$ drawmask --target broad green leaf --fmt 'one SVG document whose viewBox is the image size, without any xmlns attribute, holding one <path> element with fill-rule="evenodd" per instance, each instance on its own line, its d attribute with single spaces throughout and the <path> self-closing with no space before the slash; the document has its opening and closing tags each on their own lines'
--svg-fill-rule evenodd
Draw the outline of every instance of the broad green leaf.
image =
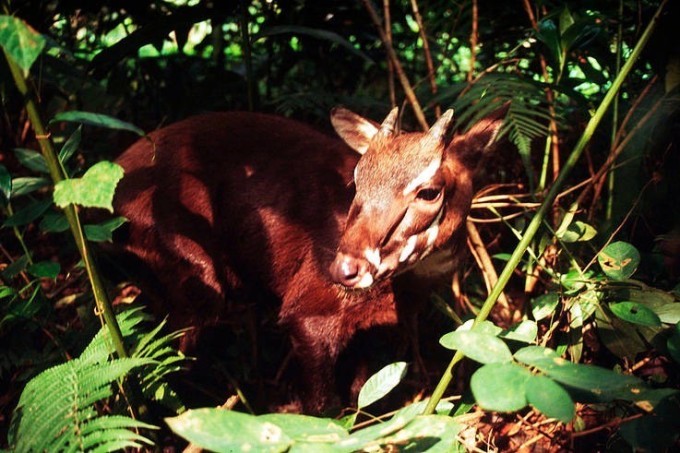
<svg viewBox="0 0 680 453">
<path fill-rule="evenodd" d="M 401 382 L 406 372 L 408 366 L 406 362 L 395 362 L 383 368 L 368 379 L 361 389 L 358 398 L 358 407 L 363 408 L 377 401 L 382 398 Z"/>
<path fill-rule="evenodd" d="M 124 172 L 122 168 L 117 164 L 110 162 L 103 161 L 96 164 L 86 171 L 82 178 L 67 179 L 60 182 L 55 186 L 54 193 L 54 200 L 56 204 L 62 208 L 70 204 L 76 204 L 88 207 L 97 207 L 107 209 L 113 213 L 112 203 L 115 187 L 123 176 Z"/>
<path fill-rule="evenodd" d="M 228 410 L 207 408 L 203 409 L 188 410 L 179 416 L 165 419 L 170 428 L 178 435 L 202 448 L 217 452 L 248 452 L 252 451 L 271 452 L 283 452 L 290 448 L 293 442 L 277 425 L 252 415 Z"/>
<path fill-rule="evenodd" d="M 649 342 L 653 341 L 653 338 L 660 333 L 661 329 L 633 324 L 624 321 L 616 316 L 605 305 L 596 311 L 597 330 L 600 338 L 605 347 L 620 358 L 633 361 L 641 353 L 649 349 Z"/>
<path fill-rule="evenodd" d="M 42 154 L 36 151 L 30 149 L 20 148 L 15 148 L 14 153 L 20 163 L 25 167 L 31 170 L 41 173 L 48 174 L 49 172 L 46 162 Z"/>
<path fill-rule="evenodd" d="M 559 294 L 554 292 L 541 295 L 531 300 L 532 314 L 535 320 L 539 321 L 552 315 L 555 311 L 559 302 Z"/>
<path fill-rule="evenodd" d="M 17 177 L 12 182 L 13 187 L 11 196 L 13 198 L 28 194 L 47 186 L 51 185 L 51 180 L 45 177 Z"/>
<path fill-rule="evenodd" d="M 56 233 L 63 232 L 69 229 L 68 221 L 65 215 L 61 212 L 47 212 L 43 218 L 40 223 L 40 230 L 46 232 L 51 232 Z"/>
<path fill-rule="evenodd" d="M 360 450 L 380 439 L 390 435 L 398 431 L 403 428 L 420 414 L 424 408 L 424 405 L 418 404 L 413 404 L 400 409 L 391 419 L 385 422 L 367 427 L 354 432 L 347 438 L 335 444 L 340 450 L 354 451 Z"/>
<path fill-rule="evenodd" d="M 624 302 L 613 303 L 609 304 L 609 307 L 614 314 L 621 319 L 631 323 L 646 326 L 656 327 L 662 325 L 658 315 L 653 311 L 644 305 L 635 302 L 623 301 Z"/>
<path fill-rule="evenodd" d="M 0 286 L 0 299 L 6 298 L 11 296 L 15 296 L 17 294 L 15 290 L 11 287 L 7 286 Z"/>
<path fill-rule="evenodd" d="M 42 261 L 31 265 L 26 270 L 35 277 L 44 278 L 56 279 L 59 273 L 61 268 L 59 262 L 46 261 Z"/>
<path fill-rule="evenodd" d="M 676 324 L 672 329 L 671 334 L 667 340 L 666 346 L 671 357 L 678 363 L 680 363 L 680 324 Z"/>
<path fill-rule="evenodd" d="M 601 295 L 600 291 L 592 290 L 587 290 L 576 295 L 570 308 L 571 312 L 577 306 L 580 311 L 580 315 L 584 322 L 590 318 L 598 308 Z"/>
<path fill-rule="evenodd" d="M 537 361 L 547 359 L 557 359 L 561 356 L 555 351 L 551 349 L 541 346 L 527 346 L 516 351 L 514 355 L 515 359 L 521 362 L 525 363 L 530 364 L 534 361 Z"/>
<path fill-rule="evenodd" d="M 440 339 L 440 344 L 448 349 L 459 350 L 469 358 L 482 363 L 499 363 L 510 362 L 512 359 L 512 355 L 507 345 L 501 340 L 493 335 L 472 331 L 455 331 L 444 335 Z"/>
<path fill-rule="evenodd" d="M 21 68 L 26 74 L 42 51 L 45 45 L 45 38 L 21 20 L 11 16 L 5 15 L 0 15 L 0 45 Z"/>
<path fill-rule="evenodd" d="M 78 111 L 66 111 L 58 114 L 50 121 L 50 125 L 57 122 L 74 122 L 117 130 L 123 130 L 132 132 L 140 136 L 144 136 L 145 134 L 143 130 L 132 124 L 107 115 L 90 112 Z"/>
<path fill-rule="evenodd" d="M 17 212 L 12 216 L 6 219 L 2 226 L 7 227 L 21 226 L 30 223 L 38 218 L 48 210 L 52 204 L 52 200 L 46 199 L 32 202 Z"/>
<path fill-rule="evenodd" d="M 548 417 L 555 418 L 565 423 L 571 422 L 575 414 L 574 403 L 567 391 L 561 386 L 545 376 L 539 375 L 532 375 L 526 383 L 526 396 L 528 403 L 535 407 Z"/>
<path fill-rule="evenodd" d="M 323 443 L 336 442 L 349 436 L 348 432 L 335 420 L 326 418 L 320 418 L 297 414 L 290 414 L 277 413 L 263 415 L 256 417 L 261 421 L 269 422 L 281 428 L 286 435 L 295 441 L 300 441 L 314 443 Z"/>
<path fill-rule="evenodd" d="M 60 162 L 64 163 L 68 161 L 72 155 L 73 155 L 80 145 L 82 132 L 82 125 L 79 125 L 67 140 L 64 144 L 59 152 L 58 158 Z"/>
<path fill-rule="evenodd" d="M 112 242 L 112 232 L 127 222 L 127 218 L 119 216 L 96 225 L 84 225 L 84 231 L 87 239 L 94 242 Z"/>
<path fill-rule="evenodd" d="M 458 331 L 469 331 L 474 330 L 475 332 L 487 334 L 494 336 L 497 336 L 504 330 L 499 327 L 495 325 L 491 322 L 486 320 L 483 321 L 473 328 L 474 321 L 475 320 L 471 319 L 466 321 L 455 330 Z"/>
<path fill-rule="evenodd" d="M 404 451 L 408 452 L 449 453 L 453 451 L 453 447 L 459 443 L 456 437 L 466 426 L 456 422 L 453 418 L 446 416 L 429 415 L 417 417 L 402 429 L 380 441 L 379 445 L 387 445 L 396 447 L 396 449 L 385 448 L 378 450 L 370 447 L 377 447 L 376 443 L 367 445 L 364 450 L 371 451 Z M 400 450 L 401 446 L 408 446 Z"/>
<path fill-rule="evenodd" d="M 526 406 L 527 402 L 525 390 L 527 381 L 531 378 L 531 374 L 525 367 L 512 363 L 494 363 L 485 365 L 473 374 L 470 384 L 471 390 L 478 404 L 484 409 L 502 412 L 510 412 L 519 410 Z"/>
<path fill-rule="evenodd" d="M 566 295 L 570 295 L 578 293 L 592 283 L 593 271 L 588 271 L 584 273 L 576 269 L 571 269 L 566 273 L 560 275 L 560 284 L 564 287 Z"/>
<path fill-rule="evenodd" d="M 592 239 L 598 234 L 594 227 L 590 226 L 590 225 L 580 221 L 575 221 L 568 226 L 561 236 L 557 236 L 565 243 L 584 242 L 590 241 Z"/>
<path fill-rule="evenodd" d="M 523 342 L 527 343 L 531 343 L 535 341 L 538 333 L 538 328 L 536 322 L 528 320 L 524 320 L 504 331 L 499 335 L 501 338 Z"/>
<path fill-rule="evenodd" d="M 328 418 L 320 418 L 297 414 L 267 414 L 257 417 L 259 420 L 269 422 L 281 428 L 286 435 L 296 442 L 306 442 L 312 444 L 318 448 L 320 444 L 327 443 L 335 443 L 349 436 L 349 433 L 335 420 Z"/>
<path fill-rule="evenodd" d="M 610 278 L 617 280 L 622 280 L 631 277 L 637 269 L 640 262 L 640 255 L 636 248 L 630 244 L 622 241 L 614 242 L 605 247 L 598 255 L 598 261 L 604 273 Z"/>
<path fill-rule="evenodd" d="M 655 309 L 653 310 L 658 316 L 661 322 L 668 324 L 678 324 L 680 321 L 680 303 L 671 303 Z"/>
<path fill-rule="evenodd" d="M 577 389 L 588 392 L 597 397 L 599 401 L 610 401 L 616 399 L 624 399 L 634 401 L 640 398 L 645 388 L 644 383 L 636 377 L 619 374 L 607 369 L 590 365 L 579 365 L 558 357 L 552 357 L 550 352 L 543 353 L 547 356 L 542 358 L 536 349 L 525 348 L 515 353 L 515 358 L 519 361 L 536 368 L 554 380 Z"/>
<path fill-rule="evenodd" d="M 12 180 L 11 175 L 7 169 L 4 165 L 0 164 L 0 196 L 1 196 L 0 200 L 3 204 L 9 201 L 12 190 Z"/>
</svg>

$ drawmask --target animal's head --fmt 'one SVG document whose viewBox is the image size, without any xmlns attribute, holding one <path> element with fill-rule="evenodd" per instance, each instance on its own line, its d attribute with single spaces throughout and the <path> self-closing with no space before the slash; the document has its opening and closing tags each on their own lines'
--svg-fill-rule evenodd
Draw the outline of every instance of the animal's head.
<svg viewBox="0 0 680 453">
<path fill-rule="evenodd" d="M 371 287 L 375 282 L 400 272 L 449 242 L 453 234 L 464 227 L 473 194 L 472 180 L 478 162 L 483 152 L 492 146 L 507 109 L 502 109 L 475 124 L 466 133 L 447 138 L 454 111 L 448 109 L 427 132 L 413 133 L 399 133 L 396 126 L 398 113 L 396 108 L 392 110 L 382 124 L 378 125 L 345 109 L 337 108 L 331 113 L 331 120 L 337 132 L 347 144 L 362 155 L 354 171 L 355 195 L 348 213 L 344 232 L 330 270 L 333 279 L 347 288 L 358 289 Z"/>
</svg>

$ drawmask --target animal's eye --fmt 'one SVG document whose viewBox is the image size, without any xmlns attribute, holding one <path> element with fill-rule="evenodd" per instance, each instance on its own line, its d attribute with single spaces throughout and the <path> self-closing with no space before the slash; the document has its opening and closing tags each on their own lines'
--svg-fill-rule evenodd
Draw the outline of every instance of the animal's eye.
<svg viewBox="0 0 680 453">
<path fill-rule="evenodd" d="M 439 197 L 442 192 L 441 188 L 425 188 L 418 191 L 417 195 L 417 199 L 427 201 L 434 201 Z"/>
</svg>

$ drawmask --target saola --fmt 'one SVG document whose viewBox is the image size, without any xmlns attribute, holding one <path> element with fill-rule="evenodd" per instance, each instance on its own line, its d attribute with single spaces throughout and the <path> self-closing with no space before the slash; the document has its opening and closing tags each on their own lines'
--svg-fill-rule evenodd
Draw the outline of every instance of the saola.
<svg viewBox="0 0 680 453">
<path fill-rule="evenodd" d="M 303 373 L 302 398 L 305 412 L 318 413 L 335 400 L 334 368 L 339 354 L 358 331 L 408 320 L 416 312 L 412 295 L 428 296 L 423 290 L 433 274 L 422 270 L 432 253 L 450 264 L 465 236 L 465 220 L 471 204 L 473 174 L 481 153 L 490 147 L 502 122 L 503 110 L 474 124 L 467 133 L 446 138 L 453 112 L 448 111 L 425 133 L 398 133 L 396 108 L 378 125 L 340 107 L 332 112 L 331 121 L 343 141 L 323 134 L 299 122 L 265 114 L 237 112 L 204 114 L 170 125 L 137 142 L 117 159 L 126 171 L 114 201 L 116 211 L 129 219 L 127 234 L 118 244 L 142 262 L 156 281 L 158 310 L 168 313 L 171 326 L 205 326 L 219 319 L 230 297 L 245 290 L 263 291 L 280 299 L 279 323 L 286 328 Z"/>
</svg>

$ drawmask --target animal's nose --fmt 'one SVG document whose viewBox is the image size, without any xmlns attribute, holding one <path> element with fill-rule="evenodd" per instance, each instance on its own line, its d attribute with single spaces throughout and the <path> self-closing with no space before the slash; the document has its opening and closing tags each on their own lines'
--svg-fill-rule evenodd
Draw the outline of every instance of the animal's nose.
<svg viewBox="0 0 680 453">
<path fill-rule="evenodd" d="M 357 289 L 370 287 L 375 280 L 369 270 L 368 262 L 364 259 L 358 258 L 342 253 L 338 253 L 330 268 L 330 272 L 333 280 L 338 283 L 348 288 Z"/>
</svg>

